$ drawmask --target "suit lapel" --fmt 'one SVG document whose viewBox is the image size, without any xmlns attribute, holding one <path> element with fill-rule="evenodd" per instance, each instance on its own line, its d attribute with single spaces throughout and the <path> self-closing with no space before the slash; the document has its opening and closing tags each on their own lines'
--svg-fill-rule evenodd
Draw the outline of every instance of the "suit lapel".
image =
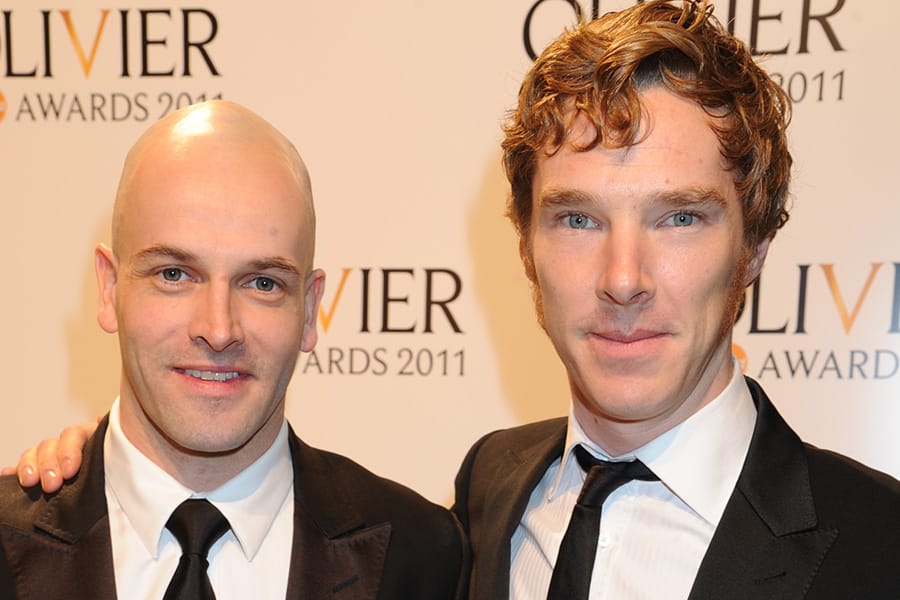
<svg viewBox="0 0 900 600">
<path fill-rule="evenodd" d="M 85 465 L 75 479 L 54 496 L 50 496 L 46 501 L 33 504 L 36 514 L 32 531 L 7 528 L 2 530 L 2 539 L 14 578 L 18 596 L 24 597 L 47 598 L 53 597 L 86 598 L 93 600 L 115 600 L 116 594 L 106 502 L 102 444 L 107 424 L 105 418 L 85 448 Z M 36 490 L 27 490 L 29 494 L 41 494 Z"/>
<path fill-rule="evenodd" d="M 391 532 L 391 524 L 385 523 L 365 528 L 365 522 L 355 502 L 356 497 L 351 490 L 344 489 L 334 474 L 335 467 L 328 459 L 328 455 L 306 445 L 291 432 L 290 441 L 294 472 L 294 522 L 293 545 L 287 597 L 301 599 L 335 598 L 375 599 L 378 594 Z"/>
<path fill-rule="evenodd" d="M 486 491 L 483 514 L 490 515 L 490 522 L 482 523 L 479 532 L 480 541 L 475 549 L 476 567 L 472 576 L 478 580 L 472 588 L 478 591 L 477 598 L 507 598 L 509 594 L 510 541 L 520 522 L 532 492 L 552 462 L 562 454 L 565 439 L 566 425 L 565 418 L 553 421 L 554 429 L 552 435 L 541 435 L 536 441 L 528 440 L 520 446 L 506 449 L 500 458 L 497 469 L 492 469 L 486 474 L 494 478 L 494 482 L 484 482 L 483 487 Z M 480 486 L 473 483 L 473 489 Z"/>
<path fill-rule="evenodd" d="M 748 384 L 757 406 L 757 421 L 744 467 L 702 563 L 689 598 L 695 600 L 726 598 L 802 598 L 825 555 L 837 536 L 837 530 L 817 528 L 817 520 L 809 480 L 808 466 L 801 441 L 782 419 L 757 383 L 748 379 Z"/>
</svg>

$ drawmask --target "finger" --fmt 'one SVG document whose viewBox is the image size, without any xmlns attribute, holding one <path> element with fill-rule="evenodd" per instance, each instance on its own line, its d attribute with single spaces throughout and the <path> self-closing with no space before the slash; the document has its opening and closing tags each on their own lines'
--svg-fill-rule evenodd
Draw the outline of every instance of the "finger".
<svg viewBox="0 0 900 600">
<path fill-rule="evenodd" d="M 35 447 L 27 449 L 21 456 L 16 467 L 16 471 L 21 486 L 26 488 L 35 486 L 40 482 L 40 478 L 37 466 L 36 453 L 37 451 Z"/>
<path fill-rule="evenodd" d="M 45 493 L 51 493 L 56 491 L 62 486 L 63 480 L 57 452 L 59 441 L 55 438 L 43 440 L 38 446 L 37 451 L 37 465 L 42 488 Z"/>
<path fill-rule="evenodd" d="M 84 423 L 79 425 L 66 427 L 60 434 L 57 450 L 57 457 L 63 478 L 67 480 L 73 477 L 79 471 L 83 457 L 83 448 L 87 440 L 96 428 L 96 423 Z"/>
</svg>

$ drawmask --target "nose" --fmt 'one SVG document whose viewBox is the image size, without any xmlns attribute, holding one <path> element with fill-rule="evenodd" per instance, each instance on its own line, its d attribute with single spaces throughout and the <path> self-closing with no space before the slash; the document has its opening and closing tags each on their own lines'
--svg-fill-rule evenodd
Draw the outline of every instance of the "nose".
<svg viewBox="0 0 900 600">
<path fill-rule="evenodd" d="M 211 281 L 200 287 L 195 294 L 195 304 L 191 321 L 189 335 L 194 342 L 203 343 L 217 353 L 244 342 L 244 333 L 241 325 L 235 300 L 232 295 L 230 283 Z"/>
<path fill-rule="evenodd" d="M 597 297 L 604 301 L 623 306 L 641 304 L 653 296 L 653 284 L 649 269 L 649 241 L 640 226 L 628 224 L 615 228 L 611 228 L 600 248 L 602 259 L 596 290 Z"/>
</svg>

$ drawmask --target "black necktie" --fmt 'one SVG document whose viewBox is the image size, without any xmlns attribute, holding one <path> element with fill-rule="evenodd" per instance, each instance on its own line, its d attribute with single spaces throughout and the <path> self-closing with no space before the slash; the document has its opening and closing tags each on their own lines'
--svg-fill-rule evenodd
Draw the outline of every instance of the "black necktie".
<svg viewBox="0 0 900 600">
<path fill-rule="evenodd" d="M 602 504 L 614 490 L 634 479 L 653 480 L 659 479 L 640 461 L 620 462 L 603 461 L 594 457 L 583 447 L 579 445 L 574 450 L 577 460 L 587 475 L 564 536 L 552 576 L 547 600 L 587 600 L 589 594 L 591 577 L 598 543 Z"/>
<path fill-rule="evenodd" d="M 177 507 L 170 517 L 166 525 L 178 541 L 182 549 L 182 554 L 175 572 L 165 593 L 163 600 L 216 600 L 207 572 L 208 564 L 207 555 L 210 548 L 230 527 L 226 518 L 208 500 L 192 499 L 185 501 Z"/>
</svg>

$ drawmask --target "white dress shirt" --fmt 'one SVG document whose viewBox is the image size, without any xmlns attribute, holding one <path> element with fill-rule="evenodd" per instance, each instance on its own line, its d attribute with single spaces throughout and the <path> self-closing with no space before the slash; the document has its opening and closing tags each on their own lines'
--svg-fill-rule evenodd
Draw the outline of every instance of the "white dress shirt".
<svg viewBox="0 0 900 600">
<path fill-rule="evenodd" d="M 116 587 L 119 597 L 146 600 L 161 600 L 182 554 L 179 543 L 165 527 L 171 513 L 181 502 L 189 498 L 207 498 L 228 519 L 231 529 L 214 544 L 210 551 L 208 572 L 217 600 L 245 600 L 249 598 L 285 598 L 290 564 L 293 528 L 293 471 L 288 442 L 288 427 L 285 421 L 273 445 L 255 462 L 227 483 L 208 493 L 195 494 L 159 468 L 132 445 L 121 430 L 119 415 L 119 400 L 115 401 L 111 411 L 104 446 L 107 503 L 109 514 Z"/>
<path fill-rule="evenodd" d="M 515 600 L 545 600 L 559 548 L 585 477 L 572 452 L 575 445 L 584 445 L 597 457 L 607 460 L 642 460 L 661 481 L 633 481 L 615 490 L 603 504 L 598 546 L 591 584 L 590 599 L 640 600 L 683 599 L 689 595 L 695 576 L 738 478 L 748 450 L 755 423 L 756 409 L 738 366 L 724 392 L 690 418 L 628 455 L 612 458 L 588 438 L 570 411 L 564 455 L 551 465 L 531 495 L 526 511 L 511 541 L 510 595 Z"/>
</svg>

